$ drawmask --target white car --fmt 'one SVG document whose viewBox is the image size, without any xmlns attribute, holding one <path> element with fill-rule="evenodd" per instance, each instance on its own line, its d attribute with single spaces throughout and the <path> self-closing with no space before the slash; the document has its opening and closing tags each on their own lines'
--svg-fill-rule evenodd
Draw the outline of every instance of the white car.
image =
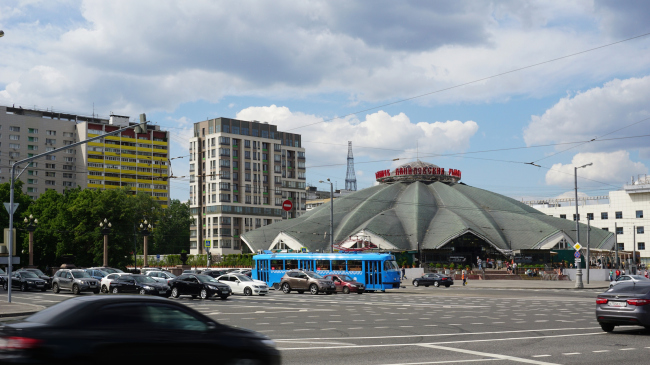
<svg viewBox="0 0 650 365">
<path fill-rule="evenodd" d="M 167 284 L 173 279 L 177 277 L 176 276 L 166 271 L 149 271 L 145 274 L 155 280 L 155 281 Z"/>
<path fill-rule="evenodd" d="M 107 275 L 101 279 L 100 286 L 101 284 L 101 292 L 106 293 L 108 293 L 108 288 L 110 287 L 110 283 L 114 280 L 120 276 L 124 275 L 128 275 L 131 273 L 114 273 Z"/>
<path fill-rule="evenodd" d="M 642 275 L 621 275 L 619 278 L 614 281 L 610 281 L 610 288 L 618 284 L 623 283 L 631 283 L 642 282 L 649 283 L 650 279 L 646 278 Z"/>
<path fill-rule="evenodd" d="M 233 294 L 242 294 L 247 296 L 256 295 L 266 295 L 270 291 L 267 285 L 264 281 L 254 280 L 245 275 L 237 274 L 234 273 L 223 275 L 217 278 L 218 282 L 228 285 L 231 289 Z"/>
</svg>

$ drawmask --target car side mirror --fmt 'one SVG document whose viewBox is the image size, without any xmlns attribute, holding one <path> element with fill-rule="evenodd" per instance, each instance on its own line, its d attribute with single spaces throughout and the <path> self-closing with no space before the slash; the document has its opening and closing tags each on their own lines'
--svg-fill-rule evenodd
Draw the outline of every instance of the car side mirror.
<svg viewBox="0 0 650 365">
<path fill-rule="evenodd" d="M 240 283 L 240 280 L 236 280 L 236 283 Z"/>
<path fill-rule="evenodd" d="M 206 323 L 208 330 L 215 330 L 217 327 L 217 325 L 213 322 L 208 322 Z"/>
</svg>

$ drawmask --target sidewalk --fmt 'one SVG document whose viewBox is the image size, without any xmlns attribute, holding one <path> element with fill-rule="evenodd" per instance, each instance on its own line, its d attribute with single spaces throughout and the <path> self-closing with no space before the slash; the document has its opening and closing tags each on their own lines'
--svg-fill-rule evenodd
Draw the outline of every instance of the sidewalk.
<svg viewBox="0 0 650 365">
<path fill-rule="evenodd" d="M 44 306 L 30 304 L 18 303 L 13 302 L 9 303 L 4 300 L 0 300 L 0 318 L 6 317 L 25 316 L 33 314 L 45 308 Z"/>
<path fill-rule="evenodd" d="M 484 289 L 556 289 L 579 290 L 581 289 L 575 289 L 575 281 L 554 281 L 532 280 L 468 280 L 468 287 Z M 603 291 L 609 287 L 609 281 L 592 281 L 588 284 L 583 280 L 584 289 L 603 289 Z M 408 289 L 413 287 L 410 280 L 401 282 Z M 453 287 L 462 287 L 462 280 L 455 280 Z"/>
</svg>

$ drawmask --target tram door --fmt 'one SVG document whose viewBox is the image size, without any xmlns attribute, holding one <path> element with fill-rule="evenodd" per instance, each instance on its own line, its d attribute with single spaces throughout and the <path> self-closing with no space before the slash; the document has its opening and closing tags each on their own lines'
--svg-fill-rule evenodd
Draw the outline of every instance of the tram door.
<svg viewBox="0 0 650 365">
<path fill-rule="evenodd" d="M 269 281 L 269 268 L 270 264 L 269 260 L 257 260 L 257 272 L 258 280 L 264 281 L 268 283 Z"/>
<path fill-rule="evenodd" d="M 382 268 L 381 265 L 381 261 L 364 261 L 363 264 L 364 268 L 365 284 L 367 288 L 373 288 L 371 289 L 379 288 L 382 282 L 381 277 Z"/>
<path fill-rule="evenodd" d="M 301 268 L 307 271 L 315 271 L 314 261 L 312 260 L 300 260 L 300 268 Z"/>
</svg>

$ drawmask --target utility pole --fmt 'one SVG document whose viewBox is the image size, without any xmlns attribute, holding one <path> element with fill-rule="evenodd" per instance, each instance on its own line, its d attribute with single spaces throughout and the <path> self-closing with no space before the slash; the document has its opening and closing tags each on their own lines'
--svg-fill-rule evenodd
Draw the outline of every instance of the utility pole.
<svg viewBox="0 0 650 365">
<path fill-rule="evenodd" d="M 615 255 L 616 253 L 615 262 L 615 268 L 618 269 L 619 269 L 619 248 L 617 240 L 617 224 L 615 221 L 615 230 L 614 234 L 615 240 Z"/>
<path fill-rule="evenodd" d="M 587 274 L 586 276 L 587 284 L 589 284 L 590 276 L 589 277 L 590 271 L 590 222 L 589 217 L 587 217 L 588 224 L 587 237 L 587 251 L 586 266 L 586 270 Z"/>
<path fill-rule="evenodd" d="M 578 244 L 580 240 L 579 233 L 579 213 L 578 208 L 579 204 L 578 202 L 577 179 L 577 169 L 593 165 L 590 163 L 578 167 L 574 167 L 574 175 L 575 191 L 576 215 L 575 219 L 576 223 L 576 244 Z M 580 266 L 578 260 L 580 259 L 576 257 L 575 261 L 576 269 L 576 278 L 575 289 L 581 289 L 585 287 L 582 281 L 582 270 Z"/>
</svg>

